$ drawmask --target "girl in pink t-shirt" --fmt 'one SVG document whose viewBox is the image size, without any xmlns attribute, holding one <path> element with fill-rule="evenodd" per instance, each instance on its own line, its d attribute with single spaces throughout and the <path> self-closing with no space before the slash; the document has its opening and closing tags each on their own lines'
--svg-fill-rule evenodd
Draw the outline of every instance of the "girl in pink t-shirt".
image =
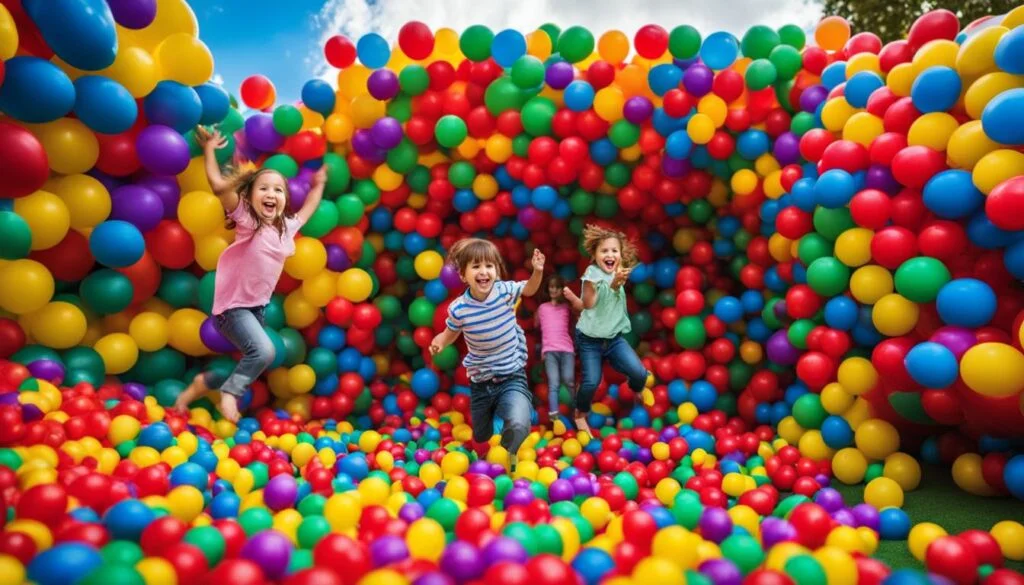
<svg viewBox="0 0 1024 585">
<path fill-rule="evenodd" d="M 571 300 L 576 296 L 565 284 L 564 280 L 559 275 L 554 275 L 548 279 L 547 289 L 550 301 L 542 304 L 538 308 L 535 315 L 536 324 L 541 334 L 541 352 L 548 383 L 549 417 L 553 425 L 558 419 L 558 397 L 560 386 L 565 385 L 569 392 L 575 394 L 575 380 L 574 376 L 575 358 L 574 346 L 570 332 Z"/>
<path fill-rule="evenodd" d="M 206 174 L 212 188 L 227 212 L 228 228 L 235 228 L 235 240 L 222 252 L 217 264 L 212 315 L 216 329 L 240 351 L 243 356 L 229 377 L 211 371 L 196 376 L 188 388 L 177 397 L 175 407 L 182 410 L 210 389 L 220 389 L 220 409 L 225 417 L 235 423 L 239 417 L 238 401 L 249 385 L 275 360 L 274 346 L 264 329 L 264 309 L 269 302 L 287 258 L 295 253 L 294 237 L 320 204 L 327 175 L 325 165 L 314 176 L 310 190 L 300 209 L 294 213 L 289 209 L 290 195 L 285 177 L 276 170 L 268 169 L 246 171 L 225 179 L 221 172 L 214 152 L 227 144 L 218 131 L 211 133 L 199 126 L 196 137 L 204 152 Z"/>
</svg>

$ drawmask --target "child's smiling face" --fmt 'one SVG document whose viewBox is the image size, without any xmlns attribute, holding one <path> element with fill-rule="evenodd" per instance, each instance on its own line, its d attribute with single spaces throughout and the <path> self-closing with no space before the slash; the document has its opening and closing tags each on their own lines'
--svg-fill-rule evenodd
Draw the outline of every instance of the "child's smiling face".
<svg viewBox="0 0 1024 585">
<path fill-rule="evenodd" d="M 250 204 L 263 221 L 272 222 L 285 212 L 286 204 L 287 185 L 283 176 L 275 172 L 265 172 L 256 177 L 250 188 Z"/>
<path fill-rule="evenodd" d="M 612 274 L 620 267 L 622 260 L 621 243 L 618 238 L 606 238 L 599 243 L 596 249 L 594 259 L 598 267 L 607 273 Z"/>
<path fill-rule="evenodd" d="M 493 287 L 498 275 L 498 267 L 494 262 L 484 259 L 475 259 L 466 265 L 461 279 L 466 283 L 470 290 L 471 295 L 479 300 L 486 299 Z"/>
</svg>

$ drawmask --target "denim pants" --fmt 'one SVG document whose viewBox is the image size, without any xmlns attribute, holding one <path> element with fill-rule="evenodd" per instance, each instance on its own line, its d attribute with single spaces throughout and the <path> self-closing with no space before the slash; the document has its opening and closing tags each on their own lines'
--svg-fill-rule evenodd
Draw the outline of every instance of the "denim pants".
<svg viewBox="0 0 1024 585">
<path fill-rule="evenodd" d="M 574 352 L 551 351 L 543 353 L 543 359 L 548 385 L 548 392 L 549 412 L 558 412 L 558 401 L 559 389 L 561 385 L 565 385 L 572 395 L 574 391 L 575 382 L 574 378 L 575 358 Z"/>
<path fill-rule="evenodd" d="M 515 454 L 529 433 L 532 407 L 532 398 L 529 392 L 525 371 L 505 377 L 478 382 L 471 382 L 471 415 L 473 431 L 473 439 L 478 442 L 486 442 L 493 434 L 493 422 L 496 415 L 503 423 L 501 443 L 510 453 Z"/>
<path fill-rule="evenodd" d="M 247 388 L 275 359 L 275 347 L 263 328 L 264 318 L 264 306 L 256 308 L 232 308 L 214 317 L 214 324 L 217 330 L 241 352 L 242 356 L 232 373 L 225 378 L 223 374 L 212 371 L 204 373 L 204 381 L 207 387 L 240 397 L 244 394 Z"/>
<path fill-rule="evenodd" d="M 621 334 L 610 339 L 592 338 L 577 330 L 576 335 L 577 350 L 581 363 L 581 384 L 576 399 L 576 407 L 579 412 L 586 413 L 590 411 L 594 395 L 602 377 L 602 363 L 606 359 L 614 369 L 627 377 L 629 387 L 636 393 L 642 392 L 646 384 L 648 373 L 637 354 Z"/>
</svg>

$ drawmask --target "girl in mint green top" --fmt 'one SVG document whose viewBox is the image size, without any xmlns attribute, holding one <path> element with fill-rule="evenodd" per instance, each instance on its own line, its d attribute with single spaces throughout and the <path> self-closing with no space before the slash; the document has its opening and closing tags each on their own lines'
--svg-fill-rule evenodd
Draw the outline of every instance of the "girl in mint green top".
<svg viewBox="0 0 1024 585">
<path fill-rule="evenodd" d="M 603 364 L 605 360 L 617 371 L 626 376 L 634 395 L 638 400 L 645 387 L 648 376 L 647 369 L 622 335 L 631 331 L 624 285 L 636 260 L 636 249 L 623 233 L 588 224 L 585 229 L 583 247 L 594 260 L 582 276 L 582 297 L 568 297 L 576 309 L 581 312 L 576 331 L 577 353 L 580 357 L 582 380 L 576 399 L 575 421 L 578 430 L 589 432 L 588 417 L 596 390 L 601 380 Z"/>
</svg>

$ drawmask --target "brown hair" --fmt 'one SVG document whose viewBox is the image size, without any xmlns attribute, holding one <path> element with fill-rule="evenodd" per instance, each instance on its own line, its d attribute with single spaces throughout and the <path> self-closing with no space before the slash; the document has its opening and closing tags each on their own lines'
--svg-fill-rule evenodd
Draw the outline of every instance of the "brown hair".
<svg viewBox="0 0 1024 585">
<path fill-rule="evenodd" d="M 632 267 L 637 261 L 637 248 L 627 237 L 623 232 L 618 231 L 606 228 L 593 224 L 587 224 L 583 231 L 583 238 L 582 247 L 593 259 L 596 255 L 599 244 L 608 239 L 617 239 L 620 244 L 622 260 L 622 267 L 627 268 Z"/>
<path fill-rule="evenodd" d="M 549 292 L 548 292 L 552 286 L 558 287 L 560 289 L 565 286 L 565 279 L 558 274 L 554 274 L 547 279 L 545 291 L 550 301 L 551 300 Z M 563 299 L 564 302 L 564 296 Z"/>
<path fill-rule="evenodd" d="M 239 196 L 239 205 L 244 205 L 246 211 L 255 222 L 255 230 L 262 228 L 264 224 L 263 219 L 256 211 L 251 202 L 252 188 L 257 178 L 263 174 L 274 173 L 279 175 L 285 182 L 285 203 L 283 213 L 274 218 L 272 224 L 283 237 L 285 229 L 285 219 L 295 216 L 290 207 L 291 200 L 286 177 L 278 171 L 273 169 L 258 169 L 252 168 L 234 172 L 229 180 L 232 184 L 232 188 Z M 236 222 L 230 218 L 226 220 L 227 230 L 236 228 Z"/>
<path fill-rule="evenodd" d="M 496 265 L 499 277 L 503 279 L 507 277 L 504 262 L 496 246 L 492 242 L 478 238 L 465 238 L 454 243 L 448 252 L 447 263 L 454 265 L 457 269 L 460 275 L 464 274 L 469 265 L 476 262 L 490 262 Z"/>
</svg>

